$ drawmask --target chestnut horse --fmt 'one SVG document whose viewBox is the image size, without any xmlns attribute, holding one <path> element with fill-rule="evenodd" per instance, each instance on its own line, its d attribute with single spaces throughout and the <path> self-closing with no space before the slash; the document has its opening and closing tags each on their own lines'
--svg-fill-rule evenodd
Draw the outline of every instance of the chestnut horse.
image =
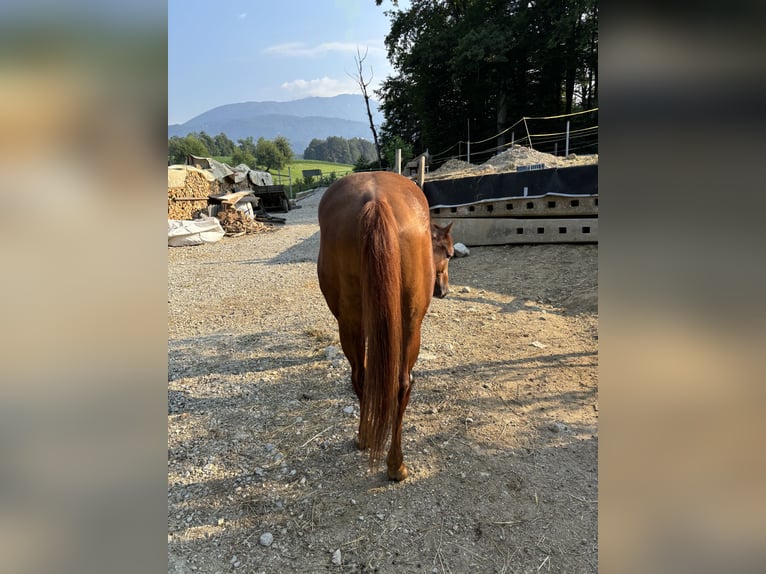
<svg viewBox="0 0 766 574">
<path fill-rule="evenodd" d="M 409 400 L 411 385 L 411 371 L 418 356 L 421 338 L 421 324 L 433 296 L 443 298 L 448 293 L 448 263 L 454 252 L 449 226 L 442 228 L 431 223 L 428 203 L 421 189 L 409 179 L 391 172 L 367 172 L 348 175 L 332 184 L 325 192 L 319 204 L 320 246 L 318 261 L 318 277 L 321 290 L 330 309 L 337 320 L 342 348 L 351 366 L 351 383 L 360 403 L 360 417 L 357 447 L 370 450 L 370 467 L 377 467 L 390 432 L 391 440 L 386 461 L 388 478 L 397 481 L 405 479 L 408 473 L 401 451 L 402 418 Z"/>
</svg>

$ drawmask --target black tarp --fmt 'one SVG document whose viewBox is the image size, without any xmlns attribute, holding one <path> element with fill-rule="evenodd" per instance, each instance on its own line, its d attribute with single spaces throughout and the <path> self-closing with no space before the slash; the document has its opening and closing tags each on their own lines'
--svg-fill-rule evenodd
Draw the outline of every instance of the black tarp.
<svg viewBox="0 0 766 574">
<path fill-rule="evenodd" d="M 538 197 L 550 194 L 571 196 L 589 196 L 598 194 L 598 164 L 590 165 L 485 175 L 458 179 L 430 181 L 424 183 L 424 192 L 431 208 L 438 207 L 453 207 L 483 201 L 500 200 L 517 197 Z"/>
</svg>

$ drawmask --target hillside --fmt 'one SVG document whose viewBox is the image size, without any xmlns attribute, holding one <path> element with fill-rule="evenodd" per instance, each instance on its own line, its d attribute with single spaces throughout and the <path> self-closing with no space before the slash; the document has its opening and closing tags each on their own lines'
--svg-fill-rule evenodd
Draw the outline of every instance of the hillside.
<svg viewBox="0 0 766 574">
<path fill-rule="evenodd" d="M 340 136 L 348 139 L 358 137 L 372 141 L 365 105 L 362 96 L 345 94 L 327 98 L 314 97 L 284 102 L 246 102 L 219 106 L 201 114 L 182 124 L 172 124 L 168 126 L 168 137 L 185 135 L 189 133 L 203 131 L 212 136 L 222 133 L 234 141 L 250 136 L 257 140 L 260 136 L 269 139 L 282 135 L 289 140 L 295 153 L 300 156 L 313 138 L 322 139 L 332 136 Z M 373 119 L 378 127 L 382 121 L 382 116 L 373 101 Z"/>
</svg>

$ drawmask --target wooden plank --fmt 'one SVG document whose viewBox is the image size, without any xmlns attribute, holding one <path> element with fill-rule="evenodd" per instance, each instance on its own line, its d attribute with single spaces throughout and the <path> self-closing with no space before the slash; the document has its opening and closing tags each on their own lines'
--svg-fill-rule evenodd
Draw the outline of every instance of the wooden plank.
<svg viewBox="0 0 766 574">
<path fill-rule="evenodd" d="M 469 218 L 487 217 L 498 218 L 516 217 L 520 218 L 537 217 L 585 217 L 598 215 L 598 196 L 583 196 L 579 197 L 548 195 L 534 198 L 517 197 L 501 200 L 490 200 L 452 207 L 431 208 L 432 217 Z"/>
<path fill-rule="evenodd" d="M 537 219 L 440 217 L 433 217 L 432 221 L 441 226 L 453 223 L 451 235 L 455 242 L 460 242 L 468 246 L 518 244 L 561 243 L 598 243 L 598 218 Z"/>
</svg>

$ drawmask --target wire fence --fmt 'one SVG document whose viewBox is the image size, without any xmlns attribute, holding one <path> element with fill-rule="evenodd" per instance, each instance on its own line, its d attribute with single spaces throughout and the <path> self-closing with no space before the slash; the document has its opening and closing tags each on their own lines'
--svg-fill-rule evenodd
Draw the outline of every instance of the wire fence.
<svg viewBox="0 0 766 574">
<path fill-rule="evenodd" d="M 318 187 L 326 187 L 338 179 L 353 172 L 348 169 L 340 169 L 336 170 L 327 168 L 322 170 L 321 175 L 309 176 L 298 175 L 291 172 L 284 173 L 278 172 L 271 175 L 276 185 L 284 185 L 287 196 L 291 199 L 295 199 L 297 194 L 304 191 Z"/>
<path fill-rule="evenodd" d="M 524 116 L 512 125 L 489 137 L 476 141 L 459 141 L 446 148 L 430 156 L 431 168 L 437 168 L 451 158 L 472 163 L 482 163 L 515 145 L 525 146 L 535 150 L 561 156 L 572 154 L 591 154 L 598 153 L 598 107 L 568 114 L 538 117 Z"/>
<path fill-rule="evenodd" d="M 489 137 L 475 141 L 459 141 L 435 154 L 430 154 L 430 170 L 436 169 L 447 161 L 455 159 L 475 164 L 480 164 L 516 145 L 525 146 L 535 150 L 559 156 L 565 156 L 573 153 L 581 155 L 598 153 L 598 107 L 568 114 L 538 117 L 524 116 L 512 125 Z M 280 173 L 272 174 L 276 184 L 285 185 L 289 197 L 294 198 L 296 193 L 319 186 L 325 186 L 352 172 L 348 170 L 329 170 L 322 170 L 321 176 L 309 177 L 289 173 Z"/>
</svg>

